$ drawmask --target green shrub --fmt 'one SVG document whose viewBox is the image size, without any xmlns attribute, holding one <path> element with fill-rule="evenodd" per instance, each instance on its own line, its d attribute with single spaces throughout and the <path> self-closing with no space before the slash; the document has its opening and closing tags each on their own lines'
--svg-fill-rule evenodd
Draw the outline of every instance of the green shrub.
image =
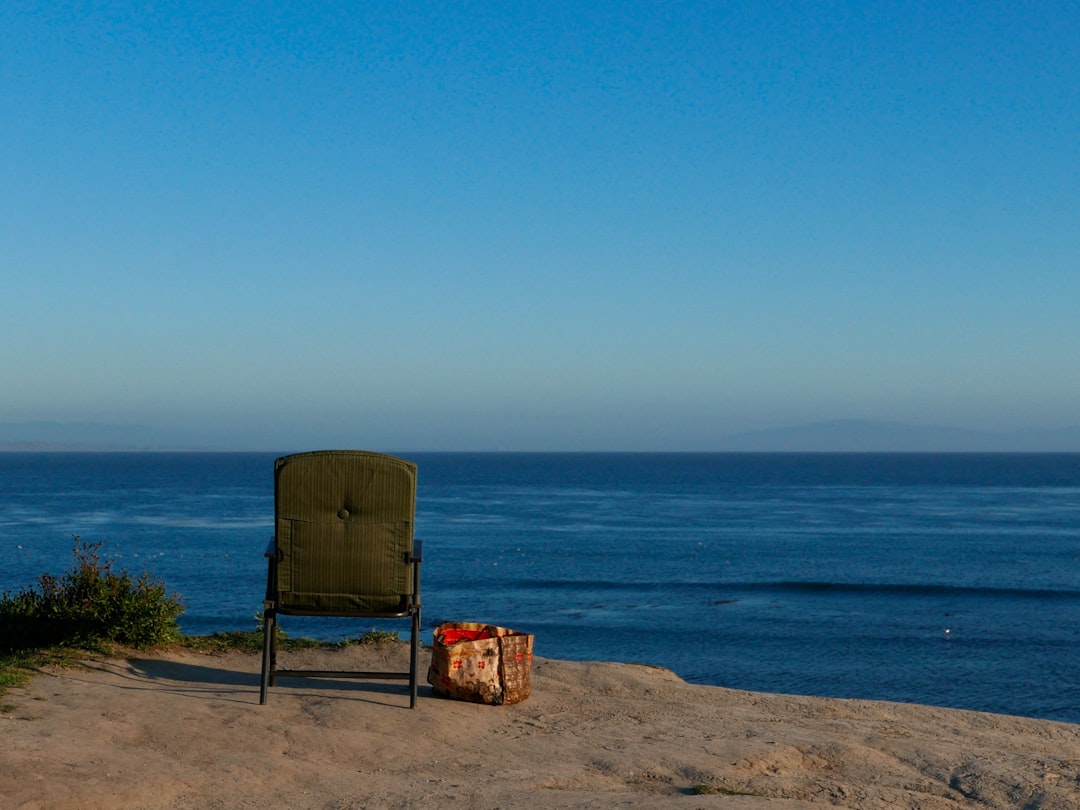
<svg viewBox="0 0 1080 810">
<path fill-rule="evenodd" d="M 389 631 L 376 629 L 372 629 L 359 636 L 357 643 L 361 645 L 376 645 L 386 643 L 399 641 L 399 633 L 396 631 Z"/>
<path fill-rule="evenodd" d="M 196 636 L 185 636 L 179 640 L 181 645 L 186 648 L 195 651 L 217 653 L 233 650 L 240 650 L 248 652 L 261 652 L 263 648 L 264 636 L 262 630 L 250 631 L 233 630 L 217 632 L 210 635 Z"/>
<path fill-rule="evenodd" d="M 111 561 L 102 561 L 99 555 L 101 543 L 89 544 L 74 536 L 74 567 L 60 577 L 45 573 L 38 580 L 38 588 L 25 589 L 13 595 L 5 591 L 0 598 L 0 652 L 51 647 L 77 647 L 95 649 L 114 643 L 136 648 L 146 648 L 174 641 L 180 636 L 176 618 L 183 612 L 179 596 L 167 594 L 163 583 L 151 580 L 145 573 L 136 579 L 125 571 L 113 571 Z"/>
</svg>

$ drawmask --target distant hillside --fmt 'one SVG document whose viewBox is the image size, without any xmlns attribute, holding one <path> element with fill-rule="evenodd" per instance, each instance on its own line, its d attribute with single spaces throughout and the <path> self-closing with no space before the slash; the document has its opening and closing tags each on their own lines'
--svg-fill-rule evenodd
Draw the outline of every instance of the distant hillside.
<svg viewBox="0 0 1080 810">
<path fill-rule="evenodd" d="M 936 426 L 922 426 L 867 420 L 838 420 L 744 433 L 723 438 L 716 449 L 724 451 L 759 452 L 1080 452 L 1080 426 L 1058 430 L 1000 433 Z"/>
<path fill-rule="evenodd" d="M 130 426 L 85 422 L 30 421 L 26 422 L 0 422 L 0 449 L 9 451 L 64 450 L 141 450 L 161 447 L 162 437 L 154 430 L 140 426 Z"/>
<path fill-rule="evenodd" d="M 1080 452 L 1080 426 L 1058 430 L 999 433 L 934 426 L 922 426 L 867 420 L 839 420 L 757 431 L 723 437 L 711 449 L 730 452 Z M 163 431 L 136 425 L 117 425 L 89 422 L 38 421 L 0 423 L 0 451 L 127 451 L 196 449 Z"/>
</svg>

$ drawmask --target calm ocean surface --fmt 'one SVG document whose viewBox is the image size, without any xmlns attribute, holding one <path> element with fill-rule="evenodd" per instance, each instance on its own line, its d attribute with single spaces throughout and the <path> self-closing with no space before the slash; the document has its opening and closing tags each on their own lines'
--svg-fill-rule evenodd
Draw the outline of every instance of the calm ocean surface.
<svg viewBox="0 0 1080 810">
<path fill-rule="evenodd" d="M 753 690 L 906 701 L 1080 722 L 1080 455 L 402 454 L 420 465 L 417 536 L 424 539 L 423 592 L 426 630 L 443 620 L 485 621 L 533 632 L 538 655 L 568 659 L 637 661 L 669 667 L 689 681 Z M 265 582 L 263 551 L 272 531 L 272 454 L 120 454 L 0 453 L 0 590 L 32 586 L 42 572 L 62 573 L 71 563 L 72 534 L 103 545 L 102 553 L 133 574 L 148 571 L 185 599 L 182 627 L 189 633 L 254 628 Z M 283 618 L 286 631 L 340 639 L 374 625 Z"/>
</svg>

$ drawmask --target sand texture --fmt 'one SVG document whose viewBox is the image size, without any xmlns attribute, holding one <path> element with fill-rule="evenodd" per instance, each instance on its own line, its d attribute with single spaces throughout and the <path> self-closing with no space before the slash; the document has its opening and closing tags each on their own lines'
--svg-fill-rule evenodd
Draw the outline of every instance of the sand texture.
<svg viewBox="0 0 1080 810">
<path fill-rule="evenodd" d="M 125 808 L 280 808 L 338 810 L 349 808 L 784 808 L 1080 808 L 1080 725 L 897 704 L 782 696 L 686 684 L 667 670 L 635 665 L 535 660 L 530 698 L 515 706 L 491 707 L 436 698 L 425 684 L 417 709 L 410 711 L 402 683 L 282 679 L 265 706 L 258 705 L 258 656 L 239 653 L 215 655 L 167 651 L 142 657 L 87 660 L 83 667 L 48 670 L 4 697 L 0 724 L 0 806 L 3 810 Z M 405 645 L 387 644 L 327 653 L 293 653 L 285 665 L 370 669 L 406 655 Z M 705 796 L 693 793 L 702 784 L 716 791 Z"/>
</svg>

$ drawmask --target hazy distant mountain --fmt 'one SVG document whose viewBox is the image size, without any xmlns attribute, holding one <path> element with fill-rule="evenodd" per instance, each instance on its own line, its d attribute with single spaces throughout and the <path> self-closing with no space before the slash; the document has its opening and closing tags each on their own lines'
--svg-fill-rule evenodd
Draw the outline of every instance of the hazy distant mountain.
<svg viewBox="0 0 1080 810">
<path fill-rule="evenodd" d="M 866 420 L 838 420 L 744 433 L 723 438 L 718 449 L 727 451 L 788 452 L 1080 452 L 1080 426 L 1063 429 L 1001 433 L 937 426 L 922 426 Z"/>
<path fill-rule="evenodd" d="M 719 451 L 746 452 L 1080 452 L 1080 426 L 1063 429 L 1004 433 L 864 420 L 841 420 L 800 425 L 733 435 L 722 438 L 714 448 Z M 190 446 L 163 431 L 136 425 L 117 425 L 89 422 L 30 421 L 26 422 L 0 422 L 0 450 L 151 450 L 184 449 Z"/>
<path fill-rule="evenodd" d="M 14 450 L 63 449 L 100 449 L 133 450 L 150 449 L 162 446 L 163 438 L 158 432 L 146 427 L 134 425 L 116 425 L 88 422 L 31 421 L 27 422 L 0 422 L 0 449 Z"/>
</svg>

